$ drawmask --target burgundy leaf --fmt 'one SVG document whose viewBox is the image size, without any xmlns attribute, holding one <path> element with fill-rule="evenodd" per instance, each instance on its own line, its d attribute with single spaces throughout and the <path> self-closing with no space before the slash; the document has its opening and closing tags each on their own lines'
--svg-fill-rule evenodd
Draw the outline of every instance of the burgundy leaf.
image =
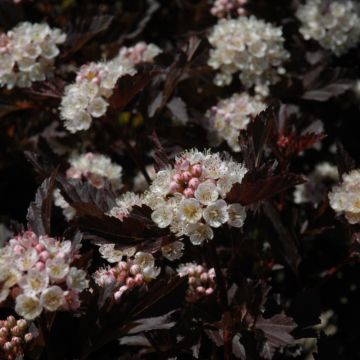
<svg viewBox="0 0 360 360">
<path fill-rule="evenodd" d="M 168 167 L 171 163 L 168 157 L 164 148 L 160 142 L 160 141 L 155 131 L 154 130 L 151 136 L 151 139 L 153 143 L 155 148 L 154 151 L 154 159 L 155 163 L 154 165 L 155 169 L 157 172 Z"/>
<path fill-rule="evenodd" d="M 270 318 L 266 319 L 259 315 L 254 328 L 259 329 L 264 333 L 265 337 L 270 344 L 275 347 L 280 347 L 293 344 L 294 340 L 293 336 L 290 334 L 297 326 L 293 319 L 289 317 L 284 314 L 278 314 Z"/>
</svg>

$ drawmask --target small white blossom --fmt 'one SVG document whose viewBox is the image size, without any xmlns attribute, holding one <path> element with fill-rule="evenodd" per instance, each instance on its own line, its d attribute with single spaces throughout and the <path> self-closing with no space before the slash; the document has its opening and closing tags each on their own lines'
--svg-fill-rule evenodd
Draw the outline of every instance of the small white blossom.
<svg viewBox="0 0 360 360">
<path fill-rule="evenodd" d="M 27 320 L 32 320 L 39 316 L 41 314 L 42 310 L 42 306 L 38 298 L 34 296 L 24 295 L 26 294 L 20 294 L 16 299 L 15 311 L 21 316 Z"/>
<path fill-rule="evenodd" d="M 60 281 L 64 279 L 67 275 L 69 271 L 69 264 L 66 262 L 61 258 L 53 258 L 55 259 L 51 259 L 47 260 L 46 265 L 46 270 L 51 279 L 55 281 Z"/>
<path fill-rule="evenodd" d="M 204 221 L 205 219 L 206 223 L 212 227 L 217 228 L 228 221 L 229 217 L 227 208 L 227 204 L 224 200 L 220 199 L 221 200 L 218 200 L 213 204 L 207 206 L 203 213 Z"/>
<path fill-rule="evenodd" d="M 162 246 L 161 249 L 162 255 L 167 259 L 171 261 L 173 261 L 181 258 L 183 254 L 184 244 L 180 241 L 175 241 L 170 244 Z"/>
<path fill-rule="evenodd" d="M 152 220 L 157 224 L 159 228 L 165 228 L 170 225 L 173 219 L 173 212 L 170 206 L 163 205 L 165 206 L 160 206 L 155 209 L 151 215 Z"/>
<path fill-rule="evenodd" d="M 216 186 L 210 181 L 207 181 L 201 184 L 200 184 L 195 192 L 195 197 L 201 204 L 206 205 L 210 205 L 216 201 L 218 199 L 219 193 Z"/>
<path fill-rule="evenodd" d="M 183 220 L 187 222 L 192 224 L 196 223 L 201 219 L 202 215 L 202 209 L 198 200 L 193 198 L 191 199 L 185 199 L 180 202 L 179 207 L 179 213 L 182 219 Z"/>
<path fill-rule="evenodd" d="M 76 268 L 77 267 L 71 267 L 69 272 L 66 278 L 66 283 L 69 288 L 74 290 L 80 292 L 88 288 L 89 284 L 89 282 L 86 278 L 86 273 L 84 270 Z"/>
<path fill-rule="evenodd" d="M 227 209 L 229 217 L 228 224 L 233 227 L 242 227 L 246 218 L 246 213 L 245 209 L 242 205 L 238 204 L 230 204 Z"/>
<path fill-rule="evenodd" d="M 28 271 L 28 273 L 19 282 L 20 287 L 22 288 L 25 294 L 30 295 L 35 295 L 42 291 L 46 289 L 49 283 L 49 278 L 47 274 L 45 272 L 36 270 L 37 269 L 32 269 Z"/>
<path fill-rule="evenodd" d="M 213 231 L 210 226 L 206 225 L 202 223 L 198 223 L 194 224 L 189 224 L 186 229 L 187 234 L 192 244 L 197 245 L 201 245 L 205 240 L 209 240 L 213 239 L 214 233 L 213 235 Z"/>
<path fill-rule="evenodd" d="M 58 286 L 56 285 L 48 288 L 44 291 L 42 293 L 40 299 L 42 305 L 46 310 L 51 311 L 55 311 L 59 309 L 64 303 L 65 299 L 64 298 L 64 293 L 62 289 Z"/>
</svg>

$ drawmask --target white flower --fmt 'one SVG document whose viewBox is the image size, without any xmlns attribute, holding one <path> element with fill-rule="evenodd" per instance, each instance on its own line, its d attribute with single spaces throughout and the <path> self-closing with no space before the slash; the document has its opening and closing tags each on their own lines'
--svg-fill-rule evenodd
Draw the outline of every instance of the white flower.
<svg viewBox="0 0 360 360">
<path fill-rule="evenodd" d="M 75 267 L 71 267 L 69 272 L 66 278 L 66 283 L 68 287 L 79 292 L 80 292 L 88 288 L 89 282 L 86 278 L 86 273 L 84 270 L 78 269 Z"/>
<path fill-rule="evenodd" d="M 120 250 L 115 249 L 115 244 L 104 244 L 99 247 L 99 251 L 103 258 L 105 258 L 108 262 L 112 263 L 116 263 L 121 261 L 124 256 L 124 253 Z"/>
<path fill-rule="evenodd" d="M 87 110 L 90 114 L 92 116 L 96 118 L 103 116 L 106 112 L 108 104 L 104 99 L 100 97 L 97 97 L 93 100 L 92 100 L 87 109 Z"/>
<path fill-rule="evenodd" d="M 197 223 L 202 217 L 202 209 L 199 201 L 193 198 L 189 198 L 191 199 L 185 199 L 180 202 L 179 207 L 179 213 L 181 217 L 181 219 L 189 223 Z"/>
<path fill-rule="evenodd" d="M 197 223 L 195 224 L 189 224 L 186 229 L 187 234 L 189 237 L 192 244 L 196 245 L 200 245 L 202 244 L 204 240 L 210 240 L 214 237 L 213 231 L 210 227 L 202 223 Z"/>
<path fill-rule="evenodd" d="M 206 205 L 210 205 L 215 202 L 218 198 L 219 194 L 216 185 L 209 181 L 207 181 L 200 184 L 195 192 L 195 197 L 201 204 Z"/>
<path fill-rule="evenodd" d="M 230 204 L 227 209 L 229 217 L 228 222 L 229 225 L 233 227 L 242 227 L 246 218 L 246 213 L 245 209 L 242 205 L 238 204 Z"/>
<path fill-rule="evenodd" d="M 25 294 L 30 295 L 35 295 L 42 291 L 48 286 L 49 282 L 49 278 L 45 271 L 39 271 L 35 269 L 32 269 L 28 271 L 28 273 L 20 280 L 19 284 L 20 286 L 23 290 Z"/>
<path fill-rule="evenodd" d="M 139 265 L 141 269 L 154 267 L 155 263 L 154 256 L 153 258 L 152 254 L 143 252 L 137 252 L 134 259 L 134 264 Z"/>
<path fill-rule="evenodd" d="M 162 254 L 165 258 L 171 261 L 173 261 L 181 258 L 183 254 L 184 244 L 180 241 L 175 241 L 170 244 L 162 246 L 161 248 Z"/>
<path fill-rule="evenodd" d="M 6 287 L 10 288 L 17 284 L 20 280 L 22 276 L 22 272 L 20 271 L 16 268 L 11 266 L 11 264 L 9 264 L 3 269 L 1 269 L 2 274 L 1 275 L 1 281 L 3 282 L 3 286 Z"/>
<path fill-rule="evenodd" d="M 0 34 L 0 86 L 7 86 L 8 90 L 15 86 L 22 87 L 30 87 L 33 81 L 42 81 L 53 74 L 54 66 L 54 60 L 60 52 L 57 45 L 63 43 L 67 36 L 58 29 L 52 29 L 46 24 L 32 24 L 28 22 L 21 22 L 14 28 L 6 33 Z"/>
<path fill-rule="evenodd" d="M 211 226 L 216 228 L 220 226 L 228 221 L 229 217 L 227 209 L 227 204 L 224 200 L 220 199 L 221 200 L 217 200 L 214 204 L 207 206 L 203 213 L 203 216 L 206 222 Z"/>
<path fill-rule="evenodd" d="M 233 74 L 240 72 L 240 79 L 244 85 L 248 88 L 255 85 L 266 85 L 275 83 L 279 80 L 278 72 L 283 73 L 282 63 L 289 58 L 289 54 L 284 48 L 284 39 L 282 35 L 282 29 L 274 26 L 253 16 L 248 17 L 240 17 L 236 19 L 221 19 L 214 27 L 208 39 L 213 48 L 210 52 L 210 57 L 208 61 L 209 66 L 216 70 L 219 70 L 219 74 L 215 79 L 215 83 L 220 86 L 228 85 L 232 80 Z"/>
<path fill-rule="evenodd" d="M 67 275 L 69 271 L 69 264 L 64 261 L 64 259 L 60 258 L 53 258 L 55 259 L 50 259 L 46 261 L 46 270 L 51 279 L 55 281 L 60 281 L 64 279 Z"/>
<path fill-rule="evenodd" d="M 38 298 L 34 296 L 30 296 L 25 294 L 20 294 L 16 299 L 15 311 L 21 316 L 27 320 L 32 320 L 39 316 L 41 314 L 42 310 L 42 306 Z"/>
<path fill-rule="evenodd" d="M 169 206 L 164 205 L 159 207 L 155 209 L 151 215 L 152 220 L 157 224 L 159 228 L 165 228 L 170 225 L 173 219 L 173 211 L 171 207 Z"/>
<path fill-rule="evenodd" d="M 60 287 L 55 285 L 48 288 L 42 292 L 40 299 L 42 306 L 47 310 L 52 312 L 57 310 L 63 305 L 65 300 L 63 291 Z"/>
<path fill-rule="evenodd" d="M 144 280 L 146 281 L 150 281 L 154 279 L 159 275 L 161 270 L 159 268 L 152 266 L 148 266 L 142 269 L 142 275 L 144 276 Z"/>
<path fill-rule="evenodd" d="M 301 22 L 300 32 L 303 36 L 305 40 L 313 39 L 317 41 L 323 48 L 331 50 L 335 55 L 339 56 L 345 53 L 351 48 L 356 46 L 360 40 L 360 23 L 359 8 L 357 3 L 349 0 L 341 1 L 334 1 L 330 2 L 326 0 L 307 0 L 304 5 L 299 6 L 296 15 Z"/>
<path fill-rule="evenodd" d="M 20 271 L 27 271 L 31 269 L 35 264 L 37 261 L 39 256 L 37 252 L 34 248 L 29 248 L 31 249 L 28 249 L 20 255 L 20 256 L 15 262 Z"/>
</svg>

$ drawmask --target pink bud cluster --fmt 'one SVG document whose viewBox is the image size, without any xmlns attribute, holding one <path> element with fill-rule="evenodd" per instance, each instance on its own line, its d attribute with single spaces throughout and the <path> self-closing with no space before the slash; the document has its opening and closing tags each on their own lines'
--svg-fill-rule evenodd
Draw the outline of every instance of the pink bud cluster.
<svg viewBox="0 0 360 360">
<path fill-rule="evenodd" d="M 223 18 L 230 14 L 230 13 L 235 12 L 240 16 L 246 14 L 246 10 L 242 7 L 247 3 L 247 0 L 216 0 L 213 5 L 210 11 L 212 15 L 217 17 L 219 18 Z"/>
<path fill-rule="evenodd" d="M 151 254 L 139 252 L 135 256 L 134 258 L 129 258 L 125 261 L 120 261 L 116 266 L 106 269 L 99 269 L 94 275 L 95 282 L 100 286 L 112 290 L 113 297 L 117 301 L 119 301 L 123 294 L 128 290 L 145 284 L 158 276 L 160 270 L 154 266 L 154 259 Z"/>
<path fill-rule="evenodd" d="M 172 180 L 170 184 L 170 189 L 171 193 L 182 193 L 185 197 L 189 198 L 194 196 L 195 191 L 201 182 L 199 178 L 200 178 L 203 172 L 203 168 L 201 164 L 192 164 L 185 158 L 180 158 L 175 165 L 175 173 L 172 177 Z M 202 179 L 203 182 L 207 179 Z"/>
<path fill-rule="evenodd" d="M 177 271 L 180 277 L 188 276 L 188 281 L 189 287 L 187 291 L 186 300 L 189 302 L 195 302 L 206 296 L 210 296 L 214 292 L 215 286 L 215 272 L 214 268 L 207 270 L 204 266 L 193 263 L 189 263 L 185 264 L 181 264 Z"/>
<path fill-rule="evenodd" d="M 31 333 L 28 330 L 28 325 L 25 319 L 21 319 L 17 320 L 12 316 L 8 316 L 6 320 L 0 320 L 0 359 L 12 360 L 23 356 L 24 350 L 25 345 L 31 341 L 33 337 Z"/>
</svg>

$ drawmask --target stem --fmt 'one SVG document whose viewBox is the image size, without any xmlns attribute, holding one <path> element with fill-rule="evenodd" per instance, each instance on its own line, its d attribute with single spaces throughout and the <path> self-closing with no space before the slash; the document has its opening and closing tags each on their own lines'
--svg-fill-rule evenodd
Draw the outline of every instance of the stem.
<svg viewBox="0 0 360 360">
<path fill-rule="evenodd" d="M 224 344 L 224 360 L 228 360 L 232 359 L 232 340 L 233 336 L 231 328 L 229 325 L 229 321 L 231 321 L 231 315 L 229 309 L 225 280 L 222 272 L 220 266 L 216 250 L 213 241 L 208 241 L 207 246 L 212 264 L 215 270 L 216 276 L 215 281 L 216 279 L 217 290 L 218 288 L 220 302 L 224 312 L 223 316 L 224 322 L 223 336 Z"/>
</svg>

